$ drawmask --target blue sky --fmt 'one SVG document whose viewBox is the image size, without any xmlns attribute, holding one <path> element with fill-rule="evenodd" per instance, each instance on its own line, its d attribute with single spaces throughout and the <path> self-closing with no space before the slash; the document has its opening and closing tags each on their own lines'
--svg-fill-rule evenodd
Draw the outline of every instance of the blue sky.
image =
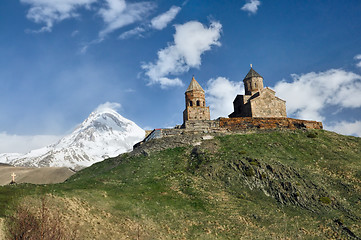
<svg viewBox="0 0 361 240">
<path fill-rule="evenodd" d="M 298 118 L 322 121 L 326 129 L 361 137 L 361 0 L 342 1 L 236 0 L 223 1 L 209 0 L 168 1 L 88 0 L 1 0 L 0 8 L 0 152 L 22 152 L 51 143 L 61 136 L 70 132 L 101 104 L 116 106 L 119 113 L 144 128 L 171 127 L 182 122 L 182 112 L 184 108 L 184 92 L 193 75 L 206 91 L 206 100 L 211 110 L 211 118 L 226 116 L 233 111 L 232 102 L 236 94 L 243 94 L 242 81 L 252 63 L 255 70 L 264 77 L 265 85 L 276 90 L 276 95 L 286 100 L 288 116 Z"/>
</svg>

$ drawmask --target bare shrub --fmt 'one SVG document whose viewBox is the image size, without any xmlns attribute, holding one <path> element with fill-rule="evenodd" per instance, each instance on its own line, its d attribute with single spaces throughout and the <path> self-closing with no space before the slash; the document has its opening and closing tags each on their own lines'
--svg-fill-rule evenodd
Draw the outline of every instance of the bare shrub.
<svg viewBox="0 0 361 240">
<path fill-rule="evenodd" d="M 58 214 L 56 208 L 50 208 L 49 200 L 45 197 L 42 196 L 40 206 L 35 206 L 30 203 L 23 202 L 17 205 L 11 215 L 7 215 L 5 219 L 5 239 L 20 240 L 24 239 L 29 240 L 68 240 L 75 239 L 76 237 L 75 231 L 71 231 L 71 228 L 66 227 L 62 219 L 61 215 Z"/>
</svg>

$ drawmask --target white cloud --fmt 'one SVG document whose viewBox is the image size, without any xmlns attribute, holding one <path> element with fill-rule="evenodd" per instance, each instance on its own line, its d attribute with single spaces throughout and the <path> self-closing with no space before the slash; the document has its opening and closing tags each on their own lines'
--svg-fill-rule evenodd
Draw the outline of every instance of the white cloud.
<svg viewBox="0 0 361 240">
<path fill-rule="evenodd" d="M 77 10 L 82 7 L 89 8 L 91 4 L 98 0 L 50 0 L 52 1 L 46 0 L 19 0 L 23 3 L 28 4 L 31 6 L 27 14 L 27 18 L 37 23 L 42 23 L 46 25 L 36 32 L 50 32 L 54 24 L 55 23 L 69 18 L 73 18 L 78 16 Z"/>
<path fill-rule="evenodd" d="M 338 133 L 346 135 L 352 135 L 356 136 L 361 137 L 361 121 L 349 122 L 345 121 L 341 121 L 333 124 L 329 126 L 325 126 L 326 129 L 337 132 Z"/>
<path fill-rule="evenodd" d="M 142 33 L 143 33 L 152 29 L 159 30 L 161 30 L 165 28 L 176 16 L 181 9 L 181 8 L 176 6 L 172 6 L 168 11 L 153 18 L 150 23 L 141 25 L 123 33 L 119 36 L 119 39 L 126 39 L 134 36 L 143 37 Z"/>
<path fill-rule="evenodd" d="M 241 10 L 249 12 L 251 14 L 255 14 L 257 12 L 258 8 L 261 3 L 259 0 L 247 0 L 247 2 L 241 9 Z"/>
<path fill-rule="evenodd" d="M 337 109 L 344 108 L 357 108 L 361 107 L 361 76 L 351 72 L 347 72 L 341 69 L 332 69 L 327 71 L 318 73 L 313 72 L 301 75 L 292 74 L 293 82 L 288 83 L 285 81 L 278 82 L 275 87 L 276 92 L 278 96 L 286 101 L 288 114 L 297 118 L 323 121 L 326 117 L 322 116 L 322 111 L 327 107 L 331 106 Z"/>
<path fill-rule="evenodd" d="M 201 64 L 201 55 L 206 51 L 211 50 L 212 45 L 219 46 L 222 44 L 218 41 L 221 34 L 222 25 L 218 22 L 212 22 L 209 28 L 205 27 L 199 22 L 193 21 L 194 22 L 189 22 L 182 25 L 176 25 L 176 32 L 174 36 L 174 41 L 175 45 L 182 56 L 184 57 L 185 63 L 191 67 L 199 67 Z"/>
<path fill-rule="evenodd" d="M 178 78 L 171 79 L 166 76 L 171 75 L 178 75 L 187 71 L 192 67 L 199 67 L 201 64 L 201 55 L 205 52 L 210 50 L 214 46 L 219 46 L 222 44 L 218 41 L 220 37 L 222 26 L 219 22 L 212 22 L 208 28 L 199 22 L 195 21 L 191 21 L 181 25 L 175 25 L 176 31 L 174 35 L 174 42 L 167 47 L 158 51 L 158 58 L 155 63 L 142 64 L 142 68 L 147 71 L 145 73 L 150 80 L 149 84 L 159 83 L 162 87 L 183 85 L 182 81 Z"/>
<path fill-rule="evenodd" d="M 147 16 L 157 5 L 151 1 L 136 2 L 130 3 L 125 0 L 19 0 L 25 4 L 29 4 L 30 8 L 27 14 L 27 18 L 37 23 L 44 24 L 42 28 L 36 31 L 29 31 L 32 32 L 51 32 L 54 24 L 70 18 L 75 18 L 79 16 L 79 10 L 83 8 L 94 11 L 101 17 L 105 24 L 104 28 L 100 30 L 98 38 L 87 43 L 84 43 L 80 51 L 81 53 L 85 53 L 89 47 L 92 45 L 101 43 L 108 34 L 125 26 L 138 22 L 143 22 L 141 25 L 123 33 L 119 37 L 119 39 L 125 39 L 136 35 L 141 36 L 142 33 L 151 29 L 161 30 L 167 26 L 176 16 L 182 8 L 173 5 L 168 11 L 157 16 L 152 19 L 151 22 L 144 22 Z M 72 38 L 80 32 L 76 30 L 71 34 Z"/>
<path fill-rule="evenodd" d="M 176 6 L 172 6 L 168 11 L 160 15 L 159 15 L 151 20 L 151 24 L 152 28 L 159 30 L 161 30 L 163 29 L 174 19 L 181 9 L 180 7 Z"/>
<path fill-rule="evenodd" d="M 120 28 L 138 21 L 142 20 L 149 12 L 155 8 L 155 4 L 150 2 L 125 3 L 125 0 L 106 0 L 107 4 L 106 8 L 101 8 L 98 12 L 101 16 L 106 24 L 106 26 L 99 34 L 99 38 L 103 38 L 108 34 Z"/>
<path fill-rule="evenodd" d="M 78 35 L 80 33 L 78 32 L 80 31 L 76 30 L 71 33 L 71 37 L 74 37 Z"/>
<path fill-rule="evenodd" d="M 81 54 L 85 54 L 90 46 L 98 44 L 104 41 L 104 38 L 99 38 L 95 39 L 89 42 L 83 43 L 81 48 L 80 51 Z"/>
<path fill-rule="evenodd" d="M 356 66 L 361 68 L 361 54 L 359 54 L 355 56 L 354 59 L 359 61 L 356 65 Z"/>
<path fill-rule="evenodd" d="M 121 104 L 114 102 L 106 102 L 104 103 L 99 105 L 95 110 L 96 112 L 100 112 L 110 109 L 116 111 L 121 108 Z"/>
<path fill-rule="evenodd" d="M 133 29 L 132 29 L 121 34 L 120 34 L 118 38 L 121 39 L 126 39 L 136 35 L 141 36 L 141 32 L 142 33 L 146 31 L 146 29 L 142 27 L 137 27 Z"/>
<path fill-rule="evenodd" d="M 207 99 L 207 102 L 210 107 L 211 117 L 213 119 L 220 117 L 228 117 L 229 114 L 233 112 L 233 101 L 237 94 L 244 94 L 243 83 L 239 82 L 234 82 L 230 81 L 226 78 L 222 77 L 219 77 L 215 79 L 210 79 L 207 84 L 207 89 L 205 90 Z"/>
<path fill-rule="evenodd" d="M 98 13 L 102 18 L 106 25 L 104 29 L 99 34 L 99 38 L 104 38 L 109 33 L 115 30 L 138 21 L 141 21 L 150 11 L 154 9 L 156 5 L 151 2 L 144 2 L 128 3 L 124 0 L 20 0 L 22 3 L 29 4 L 30 8 L 27 14 L 27 18 L 37 23 L 42 23 L 46 25 L 36 32 L 50 32 L 52 29 L 55 23 L 60 22 L 66 19 L 78 17 L 79 15 L 78 10 L 81 8 L 85 8 L 91 10 L 96 9 L 95 3 L 102 4 L 104 1 L 106 5 L 98 9 Z"/>
<path fill-rule="evenodd" d="M 32 136 L 14 135 L 10 135 L 6 133 L 2 132 L 4 133 L 0 133 L 0 153 L 26 153 L 34 149 L 36 149 L 47 146 L 47 145 L 52 144 L 59 140 L 63 136 L 49 135 L 36 135 Z"/>
</svg>

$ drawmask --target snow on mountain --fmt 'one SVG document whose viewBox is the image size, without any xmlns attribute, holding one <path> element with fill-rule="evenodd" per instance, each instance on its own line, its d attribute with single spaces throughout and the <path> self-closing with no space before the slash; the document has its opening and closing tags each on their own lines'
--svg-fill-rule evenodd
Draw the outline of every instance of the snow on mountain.
<svg viewBox="0 0 361 240">
<path fill-rule="evenodd" d="M 133 122 L 123 117 L 111 108 L 103 108 L 92 112 L 88 118 L 69 135 L 62 138 L 56 143 L 43 148 L 33 150 L 26 154 L 0 154 L 0 162 L 2 162 L 17 166 L 28 166 L 43 167 L 47 166 L 56 167 L 67 167 L 75 169 L 80 169 L 91 165 L 96 162 L 102 161 L 106 158 L 118 156 L 120 154 L 131 150 L 134 144 L 142 140 L 145 135 L 145 131 L 138 126 Z"/>
</svg>

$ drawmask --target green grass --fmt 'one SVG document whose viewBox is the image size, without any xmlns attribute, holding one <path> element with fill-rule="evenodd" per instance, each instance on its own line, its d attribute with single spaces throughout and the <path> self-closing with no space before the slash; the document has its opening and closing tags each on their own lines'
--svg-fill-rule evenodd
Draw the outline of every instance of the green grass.
<svg viewBox="0 0 361 240">
<path fill-rule="evenodd" d="M 98 163 L 77 173 L 64 183 L 44 186 L 22 185 L 0 187 L 0 215 L 4 216 L 6 207 L 10 205 L 21 196 L 29 195 L 35 197 L 48 192 L 66 198 L 79 198 L 100 210 L 110 213 L 114 222 L 124 219 L 130 219 L 144 227 L 143 232 L 154 238 L 223 239 L 253 239 L 267 236 L 271 238 L 314 239 L 327 239 L 331 236 L 345 237 L 344 233 L 335 227 L 333 219 L 343 219 L 344 224 L 357 234 L 361 235 L 360 224 L 361 210 L 361 138 L 348 137 L 321 130 L 319 131 L 286 131 L 239 135 L 228 135 L 205 141 L 198 147 L 181 147 L 153 153 L 148 156 L 131 156 L 127 154 Z M 291 202 L 282 203 L 274 197 L 266 195 L 267 191 L 278 188 L 285 197 L 291 199 L 305 198 L 305 207 Z M 277 175 L 280 179 L 268 179 Z"/>
</svg>

